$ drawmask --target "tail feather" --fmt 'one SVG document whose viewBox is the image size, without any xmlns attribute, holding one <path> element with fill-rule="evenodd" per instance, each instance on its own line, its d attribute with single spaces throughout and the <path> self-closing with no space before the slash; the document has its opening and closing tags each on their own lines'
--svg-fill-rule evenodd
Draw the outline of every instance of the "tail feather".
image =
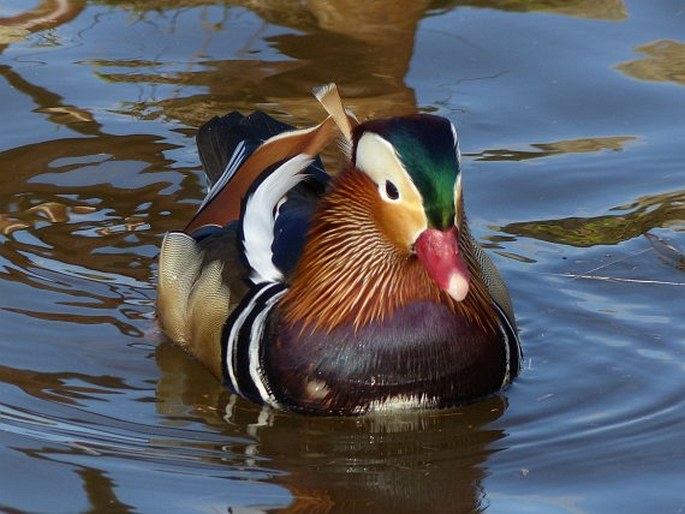
<svg viewBox="0 0 685 514">
<path fill-rule="evenodd" d="M 246 117 L 233 114 L 212 120 L 201 129 L 198 139 L 201 154 L 208 175 L 213 183 L 205 199 L 195 216 L 184 229 L 185 234 L 193 234 L 204 226 L 223 226 L 239 218 L 243 201 L 262 172 L 302 153 L 313 158 L 337 137 L 339 131 L 334 121 L 330 116 L 320 124 L 306 129 L 296 130 L 260 112 L 256 112 Z M 324 184 L 329 178 L 319 160 L 315 159 L 307 171 L 313 181 Z"/>
<path fill-rule="evenodd" d="M 266 114 L 258 111 L 246 116 L 235 111 L 221 117 L 215 117 L 201 127 L 196 139 L 201 161 L 210 182 L 210 186 L 215 185 L 229 166 L 237 168 L 262 142 L 285 131 L 292 130 L 293 127 L 272 118 Z M 236 151 L 241 144 L 245 147 L 241 157 Z M 233 159 L 240 156 L 239 160 Z"/>
<path fill-rule="evenodd" d="M 208 367 L 218 379 L 222 377 L 221 366 L 222 359 L 221 352 L 221 342 L 223 326 L 230 312 L 230 305 L 231 293 L 228 287 L 223 281 L 222 275 L 223 269 L 223 263 L 215 260 L 208 263 L 203 269 L 187 301 L 187 322 L 191 328 L 191 339 L 188 346 L 191 353 Z"/>
<path fill-rule="evenodd" d="M 168 337 L 203 362 L 217 377 L 221 377 L 221 335 L 224 323 L 230 312 L 231 292 L 223 280 L 223 271 L 224 263 L 219 260 L 206 261 L 204 252 L 194 239 L 184 233 L 171 232 L 166 235 L 162 244 L 159 262 L 158 303 L 158 315 L 161 325 Z"/>
<path fill-rule="evenodd" d="M 193 286 L 201 272 L 203 260 L 203 255 L 192 238 L 184 234 L 176 232 L 171 232 L 166 235 L 162 244 L 159 261 L 158 300 L 158 310 L 164 331 L 171 339 L 185 347 L 189 344 L 191 337 L 187 323 L 187 305 Z"/>
</svg>

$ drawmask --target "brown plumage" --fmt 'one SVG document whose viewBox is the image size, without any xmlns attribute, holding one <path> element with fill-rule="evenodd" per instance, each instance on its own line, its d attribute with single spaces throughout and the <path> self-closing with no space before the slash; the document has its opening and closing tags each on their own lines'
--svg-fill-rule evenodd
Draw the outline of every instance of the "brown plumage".
<svg viewBox="0 0 685 514">
<path fill-rule="evenodd" d="M 199 131 L 198 146 L 214 188 L 184 232 L 169 233 L 161 246 L 158 315 L 166 334 L 203 362 L 237 394 L 274 407 L 319 414 L 356 414 L 385 409 L 450 406 L 498 391 L 519 373 L 520 348 L 508 292 L 498 272 L 468 230 L 462 197 L 460 160 L 456 130 L 448 120 L 437 116 L 421 115 L 360 123 L 343 108 L 336 88 L 330 85 L 316 93 L 330 117 L 312 129 L 295 130 L 259 112 L 246 117 L 236 113 L 212 120 Z M 332 179 L 315 156 L 336 138 L 341 133 L 347 164 Z"/>
<path fill-rule="evenodd" d="M 280 161 L 302 154 L 316 156 L 338 136 L 338 130 L 335 121 L 329 116 L 324 122 L 310 129 L 299 131 L 295 131 L 284 138 L 276 137 L 266 141 L 249 156 L 241 166 L 240 170 L 207 206 L 199 211 L 186 227 L 185 232 L 189 234 L 206 225 L 215 225 L 222 226 L 231 221 L 238 219 L 240 214 L 241 202 L 236 200 L 245 198 L 249 189 L 257 178 L 264 170 Z"/>
<path fill-rule="evenodd" d="M 473 277 L 472 292 L 464 302 L 455 302 L 435 285 L 414 254 L 400 251 L 378 228 L 375 214 L 381 207 L 376 188 L 367 176 L 354 168 L 350 168 L 338 177 L 331 192 L 322 198 L 309 234 L 308 241 L 288 292 L 280 302 L 285 322 L 302 322 L 302 328 L 330 330 L 343 323 L 352 323 L 356 328 L 392 315 L 398 306 L 421 300 L 447 304 L 455 313 L 459 313 L 488 331 L 495 331 L 496 317 L 488 298 L 486 286 L 480 278 L 482 271 L 474 258 L 467 263 Z M 461 239 L 463 245 L 470 245 L 470 234 L 465 222 Z"/>
</svg>

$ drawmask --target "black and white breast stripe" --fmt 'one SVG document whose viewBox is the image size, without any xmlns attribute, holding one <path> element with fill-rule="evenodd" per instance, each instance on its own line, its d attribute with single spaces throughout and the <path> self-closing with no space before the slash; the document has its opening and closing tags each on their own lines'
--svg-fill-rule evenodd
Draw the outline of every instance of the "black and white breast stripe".
<svg viewBox="0 0 685 514">
<path fill-rule="evenodd" d="M 501 387 L 508 385 L 514 377 L 518 376 L 521 357 L 521 347 L 519 338 L 516 331 L 503 309 L 495 302 L 493 302 L 499 318 L 501 331 L 504 339 L 505 363 L 505 373 Z"/>
<path fill-rule="evenodd" d="M 274 224 L 279 204 L 287 193 L 305 177 L 304 172 L 313 159 L 309 155 L 299 154 L 280 164 L 276 169 L 265 171 L 253 184 L 243 206 L 243 214 L 238 230 L 244 257 L 251 271 L 248 277 L 252 283 L 250 290 L 227 319 L 222 336 L 222 365 L 224 379 L 236 393 L 253 401 L 279 407 L 279 403 L 273 393 L 265 373 L 263 364 L 265 332 L 269 314 L 278 300 L 288 288 L 282 281 L 282 272 L 273 261 Z M 231 160 L 237 162 L 241 155 L 235 153 Z M 226 173 L 232 173 L 230 162 Z"/>
<path fill-rule="evenodd" d="M 277 409 L 280 405 L 272 391 L 264 370 L 265 329 L 269 314 L 280 297 L 286 292 L 287 288 L 283 283 L 273 282 L 263 282 L 252 287 L 242 301 L 233 311 L 227 320 L 222 335 L 222 364 L 224 379 L 236 393 L 257 403 L 265 403 Z"/>
</svg>

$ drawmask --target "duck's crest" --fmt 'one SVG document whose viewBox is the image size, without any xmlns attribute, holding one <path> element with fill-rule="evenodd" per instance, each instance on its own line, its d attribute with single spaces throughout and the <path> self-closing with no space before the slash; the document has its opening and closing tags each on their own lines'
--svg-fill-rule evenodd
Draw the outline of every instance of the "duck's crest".
<svg viewBox="0 0 685 514">
<path fill-rule="evenodd" d="M 336 83 L 330 83 L 325 85 L 314 88 L 312 92 L 336 124 L 344 137 L 342 148 L 345 154 L 349 157 L 351 153 L 352 139 L 352 134 L 353 130 L 359 123 L 357 119 L 353 113 L 345 108 L 341 98 Z"/>
</svg>

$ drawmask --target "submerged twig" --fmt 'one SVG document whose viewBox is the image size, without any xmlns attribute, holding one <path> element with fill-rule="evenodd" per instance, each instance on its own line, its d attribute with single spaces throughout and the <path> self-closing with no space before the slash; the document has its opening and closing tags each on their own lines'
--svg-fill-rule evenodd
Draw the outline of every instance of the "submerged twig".
<svg viewBox="0 0 685 514">
<path fill-rule="evenodd" d="M 566 273 L 562 274 L 554 274 L 556 275 L 576 279 L 585 279 L 605 281 L 621 282 L 645 284 L 658 285 L 681 286 L 685 286 L 685 282 L 666 281 L 642 279 L 628 278 L 605 276 L 601 275 L 577 274 Z"/>
<path fill-rule="evenodd" d="M 655 251 L 660 259 L 667 264 L 679 270 L 685 270 L 685 254 L 675 247 L 654 235 L 647 233 L 644 235 L 649 242 L 651 246 L 647 248 L 596 267 L 584 273 L 578 274 L 569 273 L 555 274 L 553 275 L 562 276 L 574 280 L 581 279 L 653 285 L 685 286 L 685 282 L 653 280 L 649 279 L 627 278 L 593 274 L 598 271 L 628 259 L 650 251 Z"/>
<path fill-rule="evenodd" d="M 577 275 L 568 274 L 563 276 L 573 276 L 575 280 L 575 278 L 583 278 L 590 275 L 590 274 L 623 261 L 650 251 L 653 249 L 650 247 L 631 254 L 601 265 L 589 270 L 583 274 Z"/>
</svg>

